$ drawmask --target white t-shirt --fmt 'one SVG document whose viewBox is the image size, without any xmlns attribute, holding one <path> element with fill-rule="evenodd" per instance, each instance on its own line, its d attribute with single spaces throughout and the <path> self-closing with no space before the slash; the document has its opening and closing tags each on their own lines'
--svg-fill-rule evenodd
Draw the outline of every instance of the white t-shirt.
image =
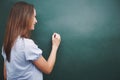
<svg viewBox="0 0 120 80">
<path fill-rule="evenodd" d="M 7 80 L 43 80 L 43 75 L 41 71 L 37 69 L 33 63 L 32 62 L 32 61 L 36 60 L 40 57 L 41 57 L 42 54 L 42 50 L 38 48 L 39 47 L 35 44 L 33 40 L 25 38 L 18 37 L 14 45 L 11 50 L 11 54 L 10 61 L 9 63 L 6 59 L 5 51 L 4 53 L 3 48 L 2 51 L 2 55 L 3 55 L 6 66 L 7 72 Z"/>
</svg>

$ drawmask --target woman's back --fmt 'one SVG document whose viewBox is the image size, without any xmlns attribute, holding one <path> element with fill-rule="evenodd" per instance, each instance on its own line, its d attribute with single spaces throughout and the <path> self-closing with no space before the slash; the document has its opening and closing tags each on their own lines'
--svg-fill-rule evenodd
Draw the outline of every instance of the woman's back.
<svg viewBox="0 0 120 80">
<path fill-rule="evenodd" d="M 6 67 L 8 76 L 7 77 L 8 80 L 43 80 L 42 72 L 35 67 L 36 66 L 32 64 L 32 61 L 35 60 L 40 57 L 42 53 L 41 49 L 39 49 L 35 43 L 30 39 L 29 39 L 18 37 L 14 45 L 11 50 L 11 60 L 10 62 L 6 61 Z M 4 50 L 2 54 L 5 56 L 3 57 L 7 57 L 4 54 Z"/>
</svg>

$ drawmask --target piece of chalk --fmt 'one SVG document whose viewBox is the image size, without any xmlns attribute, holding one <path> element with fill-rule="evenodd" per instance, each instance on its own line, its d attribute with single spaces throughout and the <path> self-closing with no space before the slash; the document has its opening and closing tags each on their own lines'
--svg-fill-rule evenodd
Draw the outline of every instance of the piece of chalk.
<svg viewBox="0 0 120 80">
<path fill-rule="evenodd" d="M 53 36 L 56 37 L 56 34 Z"/>
</svg>

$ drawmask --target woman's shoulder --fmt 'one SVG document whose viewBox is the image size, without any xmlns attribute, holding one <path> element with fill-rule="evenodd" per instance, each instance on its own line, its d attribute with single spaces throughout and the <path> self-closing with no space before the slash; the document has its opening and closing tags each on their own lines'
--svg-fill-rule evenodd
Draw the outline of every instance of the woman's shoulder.
<svg viewBox="0 0 120 80">
<path fill-rule="evenodd" d="M 31 39 L 27 38 L 23 38 L 26 43 L 33 43 L 35 42 Z"/>
<path fill-rule="evenodd" d="M 24 43 L 33 43 L 35 42 L 31 39 L 18 36 L 17 41 L 17 42 Z"/>
<path fill-rule="evenodd" d="M 23 45 L 25 47 L 23 48 L 28 48 L 32 46 L 37 46 L 32 39 L 28 38 L 18 37 L 17 43 Z"/>
<path fill-rule="evenodd" d="M 37 46 L 32 39 L 27 38 L 23 38 L 25 46 L 25 47 L 36 46 Z"/>
</svg>

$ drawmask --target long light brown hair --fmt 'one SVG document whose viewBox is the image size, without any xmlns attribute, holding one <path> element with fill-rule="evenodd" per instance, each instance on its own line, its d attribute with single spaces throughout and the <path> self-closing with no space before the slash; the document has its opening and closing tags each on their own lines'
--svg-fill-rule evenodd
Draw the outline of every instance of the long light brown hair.
<svg viewBox="0 0 120 80">
<path fill-rule="evenodd" d="M 15 41 L 19 35 L 20 36 L 25 38 L 29 38 L 30 36 L 30 29 L 29 29 L 32 24 L 33 17 L 34 11 L 34 6 L 25 2 L 21 2 L 23 1 L 19 2 L 18 2 L 14 4 L 11 10 L 8 18 L 8 23 L 7 21 L 5 36 L 3 45 L 6 56 L 7 61 L 10 62 L 10 60 L 11 50 L 15 42 Z"/>
</svg>

